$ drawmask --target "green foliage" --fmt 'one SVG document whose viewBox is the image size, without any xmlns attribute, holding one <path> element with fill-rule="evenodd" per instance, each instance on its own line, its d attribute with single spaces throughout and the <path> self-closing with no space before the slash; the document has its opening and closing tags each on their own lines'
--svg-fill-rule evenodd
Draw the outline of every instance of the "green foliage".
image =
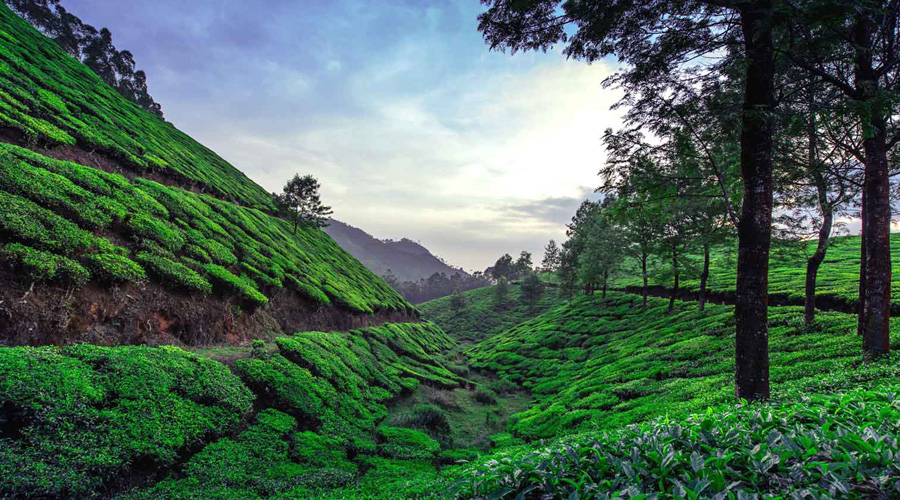
<svg viewBox="0 0 900 500">
<path fill-rule="evenodd" d="M 628 491 L 631 498 L 748 498 L 760 495 L 766 498 L 834 498 L 895 497 L 900 494 L 900 468 L 894 458 L 900 451 L 900 401 L 896 385 L 872 390 L 858 390 L 842 395 L 805 395 L 795 403 L 768 405 L 727 405 L 713 408 L 677 422 L 668 418 L 606 434 L 596 434 L 567 439 L 542 450 L 513 452 L 475 466 L 461 474 L 453 498 L 511 498 L 524 493 L 539 498 L 619 498 L 619 492 Z"/>
<path fill-rule="evenodd" d="M 441 408 L 432 404 L 418 404 L 408 411 L 394 418 L 391 422 L 391 425 L 421 430 L 434 439 L 442 443 L 448 443 L 451 438 L 451 425 L 446 412 Z"/>
<path fill-rule="evenodd" d="M 97 496 L 111 480 L 131 474 L 136 467 L 164 468 L 176 462 L 179 452 L 234 429 L 251 409 L 251 394 L 224 365 L 192 355 L 174 347 L 153 348 L 141 347 L 108 348 L 84 345 L 61 348 L 0 348 L 0 426 L 5 430 L 0 439 L 0 471 L 6 479 L 0 483 L 0 496 L 27 497 L 86 498 Z"/>
<path fill-rule="evenodd" d="M 481 404 L 490 405 L 496 405 L 498 402 L 498 398 L 496 393 L 489 389 L 482 388 L 478 388 L 474 394 L 473 399 L 477 402 Z"/>
<path fill-rule="evenodd" d="M 462 341 L 475 342 L 491 337 L 515 326 L 549 309 L 566 303 L 559 296 L 557 288 L 547 288 L 532 308 L 523 300 L 520 286 L 510 285 L 509 304 L 501 313 L 494 309 L 494 287 L 486 287 L 463 292 L 468 303 L 464 314 L 454 314 L 450 302 L 451 298 L 445 297 L 426 302 L 417 306 L 425 318 L 435 322 L 449 335 Z"/>
<path fill-rule="evenodd" d="M 436 456 L 440 449 L 440 444 L 423 432 L 413 429 L 398 427 L 382 426 L 377 429 L 378 441 L 378 453 L 384 457 L 406 460 L 433 460 Z"/>
<path fill-rule="evenodd" d="M 5 35 L 0 54 L 0 107 L 0 124 L 21 130 L 33 140 L 56 144 L 79 144 L 112 156 L 136 171 L 152 169 L 169 178 L 188 183 L 195 183 L 213 192 L 218 196 L 260 209 L 271 210 L 275 208 L 268 193 L 224 160 L 168 123 L 141 109 L 107 85 L 87 67 L 69 55 L 4 6 L 0 6 L 0 29 Z"/>
<path fill-rule="evenodd" d="M 73 260 L 66 257 L 28 247 L 21 244 L 14 243 L 0 247 L 0 259 L 10 262 L 30 280 L 35 281 L 58 281 L 76 286 L 80 286 L 87 282 L 90 277 L 89 271 Z"/>
<path fill-rule="evenodd" d="M 113 253 L 99 253 L 97 254 L 89 254 L 84 257 L 87 266 L 93 271 L 95 275 L 106 281 L 115 282 L 138 282 L 143 281 L 146 277 L 146 273 L 142 267 L 127 257 Z"/>
<path fill-rule="evenodd" d="M 147 252 L 140 252 L 135 257 L 139 262 L 143 264 L 162 282 L 186 289 L 203 293 L 210 293 L 212 290 L 212 285 L 195 271 L 183 264 L 173 261 L 168 258 Z"/>
<path fill-rule="evenodd" d="M 268 298 L 256 289 L 255 284 L 251 281 L 236 276 L 223 267 L 215 264 L 209 264 L 204 267 L 206 272 L 215 285 L 229 294 L 236 294 L 247 300 L 251 303 L 258 306 L 268 304 Z"/>
<path fill-rule="evenodd" d="M 711 306 L 699 313 L 693 303 L 676 302 L 675 312 L 666 315 L 667 300 L 650 299 L 647 311 L 640 311 L 640 296 L 612 292 L 605 301 L 597 297 L 580 297 L 569 307 L 559 307 L 481 343 L 469 351 L 473 367 L 497 372 L 501 377 L 529 389 L 537 400 L 531 408 L 510 418 L 509 430 L 528 439 L 594 429 L 610 429 L 668 414 L 675 416 L 704 410 L 707 406 L 726 402 L 733 398 L 734 348 L 734 319 L 731 307 Z M 801 308 L 786 307 L 769 309 L 771 375 L 774 388 L 793 380 L 814 380 L 831 371 L 857 362 L 860 356 L 859 338 L 855 335 L 855 316 L 822 312 L 814 329 L 803 329 Z"/>
</svg>

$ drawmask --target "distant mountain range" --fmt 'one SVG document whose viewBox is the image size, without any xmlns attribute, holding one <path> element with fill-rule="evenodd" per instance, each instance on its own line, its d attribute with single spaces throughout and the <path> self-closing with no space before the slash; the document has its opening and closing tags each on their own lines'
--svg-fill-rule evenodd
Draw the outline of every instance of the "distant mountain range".
<svg viewBox="0 0 900 500">
<path fill-rule="evenodd" d="M 391 272 L 399 282 L 424 280 L 435 273 L 444 273 L 449 277 L 454 274 L 469 275 L 462 270 L 452 267 L 435 256 L 423 246 L 407 238 L 396 240 L 380 240 L 360 229 L 337 220 L 329 219 L 329 226 L 323 229 L 345 250 L 355 257 L 377 275 L 384 276 Z"/>
</svg>

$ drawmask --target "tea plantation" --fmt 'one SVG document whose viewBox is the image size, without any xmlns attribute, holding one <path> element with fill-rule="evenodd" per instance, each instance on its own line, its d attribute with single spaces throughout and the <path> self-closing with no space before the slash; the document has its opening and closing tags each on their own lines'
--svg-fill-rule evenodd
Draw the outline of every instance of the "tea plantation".
<svg viewBox="0 0 900 500">
<path fill-rule="evenodd" d="M 840 236 L 832 238 L 826 257 L 819 270 L 817 282 L 817 297 L 831 298 L 849 308 L 855 307 L 858 297 L 860 242 L 859 236 Z M 816 243 L 812 241 L 804 244 L 775 244 L 773 249 L 769 275 L 769 294 L 782 296 L 801 305 L 804 298 L 806 260 L 814 253 Z M 736 245 L 729 244 L 712 249 L 708 290 L 733 294 L 736 280 Z M 699 290 L 699 277 L 702 266 L 702 255 L 692 252 L 684 257 L 680 288 L 695 291 Z M 627 260 L 613 282 L 614 287 L 641 286 L 641 273 L 637 262 Z M 651 286 L 672 287 L 668 261 L 651 260 L 649 281 Z M 900 265 L 895 258 L 893 264 L 892 295 L 896 303 L 900 287 Z M 891 234 L 892 255 L 900 254 L 900 234 Z"/>
<path fill-rule="evenodd" d="M 257 209 L 271 210 L 274 206 L 268 193 L 223 159 L 185 134 L 124 98 L 84 65 L 67 54 L 53 41 L 45 37 L 4 5 L 0 6 L 0 126 L 13 128 L 25 134 L 27 142 L 51 147 L 58 145 L 76 145 L 89 151 L 106 154 L 120 161 L 139 175 L 155 172 L 174 181 L 210 192 L 218 197 Z"/>
<path fill-rule="evenodd" d="M 347 332 L 305 332 L 277 339 L 274 354 L 258 345 L 230 370 L 225 364 L 173 347 L 104 347 L 92 346 L 0 348 L 0 474 L 0 498 L 256 498 L 304 498 L 316 492 L 406 470 L 435 475 L 442 445 L 422 430 L 388 426 L 383 422 L 389 401 L 424 384 L 440 387 L 461 387 L 466 381 L 448 370 L 440 356 L 453 342 L 433 323 L 393 324 Z"/>
</svg>

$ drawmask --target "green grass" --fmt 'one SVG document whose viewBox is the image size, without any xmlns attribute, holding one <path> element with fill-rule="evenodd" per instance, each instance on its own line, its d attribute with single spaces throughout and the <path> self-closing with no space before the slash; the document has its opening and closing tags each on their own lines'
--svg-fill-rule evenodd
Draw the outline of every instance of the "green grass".
<svg viewBox="0 0 900 500">
<path fill-rule="evenodd" d="M 508 303 L 497 306 L 494 297 L 495 286 L 485 287 L 463 292 L 468 305 L 457 313 L 450 308 L 451 296 L 443 297 L 417 305 L 423 317 L 439 324 L 444 331 L 464 344 L 475 343 L 498 334 L 565 302 L 566 300 L 559 298 L 559 288 L 546 288 L 538 301 L 533 306 L 522 302 L 520 286 L 511 284 Z"/>
<path fill-rule="evenodd" d="M 51 159 L 12 145 L 0 144 L 0 233 L 8 242 L 0 256 L 33 279 L 79 285 L 91 279 L 101 282 L 138 282 L 148 277 L 172 289 L 226 297 L 237 296 L 253 307 L 266 304 L 268 297 L 287 286 L 313 302 L 365 313 L 381 310 L 407 310 L 411 307 L 394 291 L 318 229 L 301 227 L 295 235 L 290 224 L 256 209 L 243 207 L 208 196 L 140 179 L 131 181 L 123 176 L 72 163 Z"/>
<path fill-rule="evenodd" d="M 41 34 L 5 6 L 0 6 L 0 125 L 21 130 L 31 142 L 49 145 L 73 145 L 110 155 L 136 171 L 154 172 L 180 183 L 194 185 L 223 199 L 264 210 L 272 210 L 274 206 L 267 192 L 217 155 L 168 123 L 145 111 L 121 96 L 81 63 L 69 56 L 52 41 Z"/>
<path fill-rule="evenodd" d="M 518 383 L 531 391 L 537 401 L 531 408 L 510 418 L 510 431 L 530 439 L 598 429 L 610 429 L 664 415 L 685 415 L 733 399 L 734 342 L 734 317 L 730 306 L 708 306 L 705 312 L 698 312 L 694 303 L 677 302 L 673 315 L 666 314 L 667 300 L 651 298 L 647 312 L 640 311 L 640 296 L 611 292 L 605 301 L 599 295 L 579 297 L 571 306 L 559 307 L 481 343 L 469 351 L 473 367 L 495 371 L 502 378 Z M 855 334 L 855 316 L 838 313 L 820 313 L 814 327 L 804 331 L 800 307 L 770 308 L 770 351 L 772 384 L 776 388 L 789 381 L 812 380 L 831 371 L 860 363 L 862 342 Z"/>
</svg>

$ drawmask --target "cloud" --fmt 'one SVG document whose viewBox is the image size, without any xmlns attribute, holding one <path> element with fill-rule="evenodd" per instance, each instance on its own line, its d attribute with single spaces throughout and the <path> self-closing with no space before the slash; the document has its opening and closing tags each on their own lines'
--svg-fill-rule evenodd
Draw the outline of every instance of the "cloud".
<svg viewBox="0 0 900 500">
<path fill-rule="evenodd" d="M 67 6 L 90 24 L 110 26 L 119 46 L 133 51 L 139 66 L 147 70 L 151 93 L 162 103 L 168 119 L 234 164 L 271 192 L 296 172 L 310 173 L 322 180 L 324 201 L 334 207 L 336 217 L 380 237 L 417 239 L 450 262 L 470 268 L 484 268 L 501 254 L 526 249 L 538 255 L 547 239 L 564 237 L 565 224 L 594 185 L 604 154 L 600 139 L 604 129 L 619 124 L 619 113 L 608 110 L 620 95 L 600 87 L 616 66 L 605 62 L 591 66 L 566 59 L 557 51 L 508 55 L 489 51 L 476 29 L 479 2 L 434 0 L 294 2 L 286 0 L 254 3 L 231 0 L 138 0 L 114 3 L 67 0 Z"/>
</svg>

